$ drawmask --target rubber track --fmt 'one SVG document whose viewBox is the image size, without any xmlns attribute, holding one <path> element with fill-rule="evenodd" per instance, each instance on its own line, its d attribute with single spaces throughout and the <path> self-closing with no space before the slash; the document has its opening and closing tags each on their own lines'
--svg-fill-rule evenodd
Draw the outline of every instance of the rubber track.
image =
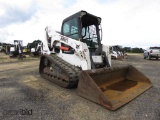
<svg viewBox="0 0 160 120">
<path fill-rule="evenodd" d="M 46 58 L 52 63 L 50 64 L 54 63 L 56 64 L 67 73 L 68 73 L 69 77 L 69 81 L 66 83 L 66 81 L 65 81 L 61 78 L 58 76 L 53 76 L 55 80 L 56 77 L 58 80 L 59 81 L 61 81 L 63 85 L 63 83 L 65 83 L 69 85 L 64 86 L 60 84 L 57 84 L 63 87 L 72 88 L 77 86 L 78 82 L 78 76 L 81 70 L 77 67 L 72 65 L 69 63 L 65 61 L 59 57 L 54 54 L 50 55 L 43 55 L 42 57 L 44 56 Z M 43 77 L 47 79 L 47 78 L 43 76 Z M 55 81 L 53 80 L 52 80 L 53 82 Z"/>
</svg>

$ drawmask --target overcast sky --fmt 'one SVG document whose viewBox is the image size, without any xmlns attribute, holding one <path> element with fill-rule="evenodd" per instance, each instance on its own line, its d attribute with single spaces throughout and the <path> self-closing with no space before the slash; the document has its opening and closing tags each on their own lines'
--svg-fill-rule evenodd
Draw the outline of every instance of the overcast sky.
<svg viewBox="0 0 160 120">
<path fill-rule="evenodd" d="M 160 0 L 0 0 L 0 42 L 13 43 L 13 40 L 23 40 L 24 45 L 35 40 L 39 39 L 43 41 L 44 39 L 44 30 L 47 25 L 53 26 L 56 30 L 60 31 L 62 20 L 71 15 L 81 10 L 85 10 L 90 13 L 102 18 L 103 38 L 102 43 L 108 45 L 120 45 L 130 47 L 140 47 L 144 48 L 151 46 L 160 46 Z"/>
</svg>

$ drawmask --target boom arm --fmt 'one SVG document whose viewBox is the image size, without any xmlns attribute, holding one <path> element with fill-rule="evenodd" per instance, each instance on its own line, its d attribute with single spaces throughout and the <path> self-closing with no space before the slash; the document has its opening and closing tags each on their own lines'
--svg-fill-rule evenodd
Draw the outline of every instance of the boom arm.
<svg viewBox="0 0 160 120">
<path fill-rule="evenodd" d="M 49 47 L 51 48 L 49 49 L 51 53 L 56 53 L 55 48 L 59 48 L 60 50 L 61 46 L 61 42 L 62 43 L 69 46 L 73 49 L 74 49 L 74 55 L 78 57 L 76 58 L 82 59 L 80 60 L 86 61 L 86 65 L 84 66 L 87 66 L 81 69 L 91 69 L 90 61 L 90 57 L 88 47 L 85 43 L 78 41 L 68 37 L 64 36 L 57 32 L 52 28 L 49 26 L 47 26 L 45 30 L 46 32 L 46 36 L 48 48 Z M 62 52 L 62 50 L 59 51 Z"/>
</svg>

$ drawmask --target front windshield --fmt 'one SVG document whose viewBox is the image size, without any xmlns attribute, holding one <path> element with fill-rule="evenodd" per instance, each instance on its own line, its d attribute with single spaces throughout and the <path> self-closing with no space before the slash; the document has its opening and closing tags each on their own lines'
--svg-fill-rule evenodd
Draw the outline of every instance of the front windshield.
<svg viewBox="0 0 160 120">
<path fill-rule="evenodd" d="M 96 25 L 88 25 L 90 26 L 86 26 L 82 28 L 82 38 L 83 40 L 88 46 L 89 47 L 97 48 L 98 46 L 98 42 Z"/>
<path fill-rule="evenodd" d="M 73 39 L 78 40 L 79 36 L 78 35 L 78 26 L 77 19 L 75 18 L 73 19 L 72 19 L 64 23 L 63 28 L 63 35 L 64 35 Z"/>
</svg>

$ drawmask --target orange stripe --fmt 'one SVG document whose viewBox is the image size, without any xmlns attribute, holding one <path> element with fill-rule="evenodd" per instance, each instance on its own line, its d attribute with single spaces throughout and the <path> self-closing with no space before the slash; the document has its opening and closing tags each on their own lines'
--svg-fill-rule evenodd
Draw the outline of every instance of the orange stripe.
<svg viewBox="0 0 160 120">
<path fill-rule="evenodd" d="M 67 47 L 60 46 L 60 49 L 63 50 L 68 51 L 70 49 Z"/>
</svg>

